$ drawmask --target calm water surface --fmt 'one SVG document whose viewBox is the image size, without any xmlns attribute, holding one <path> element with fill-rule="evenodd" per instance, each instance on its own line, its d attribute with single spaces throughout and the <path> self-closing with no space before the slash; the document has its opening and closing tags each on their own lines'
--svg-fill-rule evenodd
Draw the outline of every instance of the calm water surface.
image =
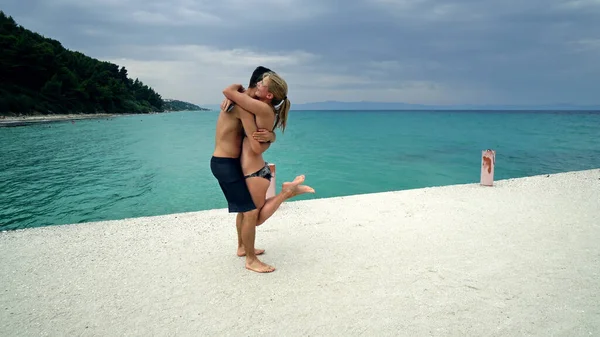
<svg viewBox="0 0 600 337">
<path fill-rule="evenodd" d="M 319 198 L 462 183 L 479 182 L 481 151 L 488 148 L 496 149 L 496 179 L 596 168 L 600 166 L 600 113 L 509 112 L 359 111 L 291 111 L 288 128 L 267 151 L 264 158 L 277 164 L 277 184 L 301 174 L 306 174 L 308 183 L 318 192 L 298 199 Z M 166 114 L 127 116 L 105 119 L 55 123 L 13 128 L 0 128 L 0 229 L 11 229 L 175 213 L 227 207 L 209 168 L 209 162 L 214 146 L 214 129 L 218 112 L 178 112 Z"/>
</svg>

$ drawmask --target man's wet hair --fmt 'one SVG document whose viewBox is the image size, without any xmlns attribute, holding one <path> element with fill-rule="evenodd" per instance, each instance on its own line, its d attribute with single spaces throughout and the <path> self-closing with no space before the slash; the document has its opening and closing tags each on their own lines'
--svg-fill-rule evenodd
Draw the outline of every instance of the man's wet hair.
<svg viewBox="0 0 600 337">
<path fill-rule="evenodd" d="M 262 80 L 264 74 L 268 72 L 271 72 L 271 70 L 267 68 L 262 66 L 258 66 L 254 71 L 251 76 L 249 84 L 249 88 L 255 88 L 258 82 Z"/>
</svg>

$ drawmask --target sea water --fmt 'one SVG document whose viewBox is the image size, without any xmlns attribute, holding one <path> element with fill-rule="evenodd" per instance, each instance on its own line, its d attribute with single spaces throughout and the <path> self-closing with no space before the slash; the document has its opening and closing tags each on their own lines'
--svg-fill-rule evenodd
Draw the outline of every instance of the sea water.
<svg viewBox="0 0 600 337">
<path fill-rule="evenodd" d="M 296 200 L 330 197 L 455 184 L 479 182 L 482 149 L 496 150 L 495 180 L 500 179 L 595 168 L 600 167 L 600 114 L 587 112 L 429 111 L 291 111 L 285 133 L 277 130 L 277 139 L 263 157 L 277 166 L 277 192 L 282 182 L 292 180 L 296 175 L 306 174 L 306 184 L 315 188 L 317 194 L 300 196 Z M 82 120 L 0 129 L 0 229 L 13 229 L 186 212 L 226 207 L 226 203 L 208 165 L 214 146 L 215 126 L 218 112 L 195 111 L 145 115 L 131 115 L 112 118 Z"/>
</svg>

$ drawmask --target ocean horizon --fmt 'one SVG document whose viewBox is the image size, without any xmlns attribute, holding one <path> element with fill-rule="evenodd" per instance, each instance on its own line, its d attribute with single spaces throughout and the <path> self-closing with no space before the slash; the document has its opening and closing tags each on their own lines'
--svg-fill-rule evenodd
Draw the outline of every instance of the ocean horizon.
<svg viewBox="0 0 600 337">
<path fill-rule="evenodd" d="M 292 180 L 297 174 L 306 174 L 306 184 L 315 188 L 317 194 L 301 196 L 293 200 L 301 200 L 479 182 L 481 151 L 493 148 L 496 152 L 495 180 L 596 168 L 600 167 L 600 147 L 597 140 L 600 128 L 600 113 L 592 111 L 530 110 L 368 110 L 291 110 L 286 133 L 277 132 L 277 140 L 264 155 L 264 159 L 277 165 L 277 192 L 282 182 Z M 208 165 L 214 146 L 214 133 L 217 111 L 191 111 L 145 115 L 134 115 L 33 125 L 13 128 L 0 128 L 0 204 L 0 230 L 6 230 L 188 212 L 227 207 Z"/>
</svg>

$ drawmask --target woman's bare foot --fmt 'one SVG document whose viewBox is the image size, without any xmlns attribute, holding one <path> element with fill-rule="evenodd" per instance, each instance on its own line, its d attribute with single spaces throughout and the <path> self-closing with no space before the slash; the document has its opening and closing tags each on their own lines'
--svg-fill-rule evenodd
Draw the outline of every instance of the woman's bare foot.
<svg viewBox="0 0 600 337">
<path fill-rule="evenodd" d="M 287 194 L 286 198 L 290 198 L 306 193 L 315 193 L 315 191 L 312 187 L 305 185 L 300 185 L 305 179 L 305 175 L 300 175 L 295 178 L 293 182 L 284 182 L 282 185 L 282 192 L 288 193 Z"/>
<path fill-rule="evenodd" d="M 261 273 L 268 273 L 272 272 L 276 269 L 275 268 L 262 262 L 258 259 L 250 260 L 246 259 L 246 268 L 252 271 L 258 272 Z"/>
<path fill-rule="evenodd" d="M 309 186 L 304 185 L 300 185 L 305 179 L 305 175 L 300 175 L 295 178 L 293 182 L 284 182 L 282 185 L 282 191 L 289 193 L 289 198 L 296 196 L 306 193 L 315 193 L 315 190 Z"/>
<path fill-rule="evenodd" d="M 294 188 L 303 182 L 304 182 L 305 178 L 305 176 L 303 175 L 299 175 L 301 176 L 297 176 L 292 182 L 284 182 L 282 185 L 282 190 L 290 189 Z"/>
<path fill-rule="evenodd" d="M 294 196 L 300 195 L 306 193 L 315 193 L 315 191 L 312 187 L 305 185 L 298 185 L 294 190 Z"/>
<path fill-rule="evenodd" d="M 245 248 L 242 246 L 243 247 L 238 247 L 237 254 L 237 256 L 241 257 L 246 256 Z M 264 253 L 266 251 L 263 249 L 255 249 L 255 255 L 260 255 Z"/>
</svg>

